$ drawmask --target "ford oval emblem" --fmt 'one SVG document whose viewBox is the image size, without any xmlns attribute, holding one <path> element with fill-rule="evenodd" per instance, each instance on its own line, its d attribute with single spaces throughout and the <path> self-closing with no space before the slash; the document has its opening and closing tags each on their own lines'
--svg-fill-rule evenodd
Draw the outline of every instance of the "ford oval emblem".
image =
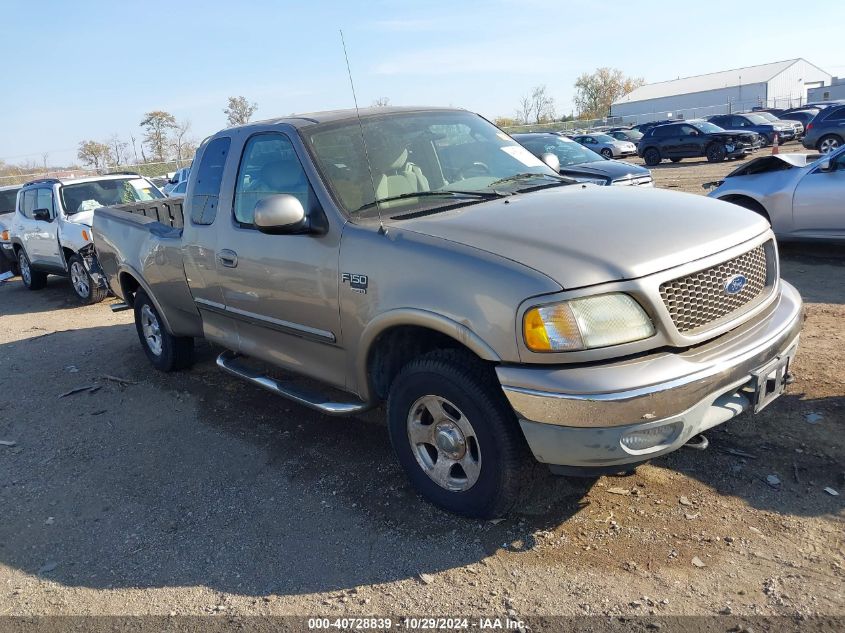
<svg viewBox="0 0 845 633">
<path fill-rule="evenodd" d="M 734 295 L 742 291 L 747 282 L 747 278 L 743 274 L 738 274 L 725 281 L 724 286 L 725 292 L 730 295 Z"/>
</svg>

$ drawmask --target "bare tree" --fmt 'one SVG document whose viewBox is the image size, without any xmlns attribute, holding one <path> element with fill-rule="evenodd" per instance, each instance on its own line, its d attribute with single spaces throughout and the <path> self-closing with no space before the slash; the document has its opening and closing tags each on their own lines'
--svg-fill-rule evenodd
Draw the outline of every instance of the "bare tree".
<svg viewBox="0 0 845 633">
<path fill-rule="evenodd" d="M 187 136 L 191 128 L 191 123 L 189 119 L 187 119 L 181 122 L 177 122 L 174 128 L 172 144 L 174 150 L 178 161 L 182 161 L 185 156 L 189 155 L 188 153 L 189 145 L 193 146 L 193 144 Z"/>
<path fill-rule="evenodd" d="M 228 97 L 228 105 L 223 111 L 227 116 L 228 124 L 231 126 L 241 125 L 249 122 L 254 113 L 258 109 L 257 102 L 249 103 L 244 96 Z"/>
<path fill-rule="evenodd" d="M 46 152 L 42 154 L 42 158 L 44 173 L 48 174 L 48 166 L 49 153 Z"/>
<path fill-rule="evenodd" d="M 642 78 L 636 78 L 626 77 L 621 70 L 603 67 L 590 74 L 585 73 L 578 77 L 574 85 L 576 90 L 574 101 L 579 113 L 582 118 L 597 118 L 607 116 L 610 112 L 611 104 L 645 83 Z"/>
<path fill-rule="evenodd" d="M 540 123 L 553 120 L 555 115 L 555 105 L 553 97 L 550 96 L 545 85 L 540 85 L 531 89 L 530 92 L 521 98 L 519 108 L 517 112 L 517 118 L 526 123 Z"/>
<path fill-rule="evenodd" d="M 377 107 L 388 107 L 390 104 L 390 97 L 380 97 L 372 102 L 372 106 Z"/>
<path fill-rule="evenodd" d="M 165 111 L 152 111 L 145 114 L 143 119 L 139 125 L 144 128 L 144 141 L 149 148 L 154 158 L 163 163 L 167 159 L 168 141 L 168 133 L 176 127 L 176 121 L 173 115 Z"/>
<path fill-rule="evenodd" d="M 86 141 L 81 141 L 78 148 L 77 156 L 82 163 L 86 165 L 93 166 L 96 170 L 106 166 L 110 150 L 109 145 L 91 140 Z"/>
<path fill-rule="evenodd" d="M 130 139 L 133 150 L 133 152 L 136 165 L 140 162 L 139 160 L 136 141 L 136 136 L 135 138 L 134 134 L 130 134 Z"/>
<path fill-rule="evenodd" d="M 108 140 L 110 161 L 113 165 L 118 166 L 128 163 L 128 143 L 122 141 L 117 134 L 113 134 Z"/>
</svg>

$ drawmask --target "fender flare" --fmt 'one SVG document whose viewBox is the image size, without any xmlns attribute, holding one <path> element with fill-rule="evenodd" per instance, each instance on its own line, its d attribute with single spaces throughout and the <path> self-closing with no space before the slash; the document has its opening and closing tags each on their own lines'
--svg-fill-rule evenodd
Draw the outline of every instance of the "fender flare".
<svg viewBox="0 0 845 633">
<path fill-rule="evenodd" d="M 173 331 L 167 316 L 157 299 L 150 286 L 136 270 L 127 264 L 120 265 L 117 275 L 117 279 L 125 303 L 126 301 L 126 292 L 123 286 L 123 275 L 127 274 L 135 280 L 144 291 L 153 303 L 159 316 L 163 322 L 166 330 L 169 334 L 173 335 Z"/>
<path fill-rule="evenodd" d="M 495 350 L 467 326 L 452 319 L 431 311 L 415 308 L 396 308 L 380 314 L 371 320 L 364 329 L 358 341 L 359 352 L 356 356 L 355 368 L 358 390 L 363 397 L 368 400 L 373 396 L 368 371 L 369 360 L 373 345 L 381 334 L 394 327 L 407 326 L 424 327 L 443 334 L 463 345 L 485 361 L 501 362 L 501 358 Z"/>
</svg>

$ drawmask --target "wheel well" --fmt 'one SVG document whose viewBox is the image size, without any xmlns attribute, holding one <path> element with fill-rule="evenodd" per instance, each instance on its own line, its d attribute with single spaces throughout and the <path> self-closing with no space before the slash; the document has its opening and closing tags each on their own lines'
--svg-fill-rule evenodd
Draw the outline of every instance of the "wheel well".
<svg viewBox="0 0 845 633">
<path fill-rule="evenodd" d="M 838 134 L 834 133 L 828 133 L 822 135 L 819 139 L 817 143 L 816 149 L 819 149 L 822 141 L 826 138 L 832 137 L 838 139 L 840 143 L 845 142 L 844 138 Z"/>
<path fill-rule="evenodd" d="M 769 215 L 764 206 L 749 196 L 741 195 L 727 195 L 718 199 L 729 202 L 753 211 L 761 215 L 771 224 Z"/>
<path fill-rule="evenodd" d="M 396 326 L 385 331 L 376 338 L 368 353 L 367 372 L 373 394 L 382 399 L 386 398 L 394 379 L 405 365 L 412 360 L 426 353 L 439 349 L 461 349 L 475 355 L 471 350 L 454 339 L 440 332 L 422 326 Z"/>
<path fill-rule="evenodd" d="M 62 250 L 64 257 L 66 263 L 69 263 L 70 259 L 76 253 L 71 249 L 66 247 L 62 247 Z"/>
<path fill-rule="evenodd" d="M 127 305 L 134 306 L 134 301 L 135 295 L 141 284 L 129 273 L 124 272 L 120 274 L 119 279 L 120 286 L 122 290 L 124 301 Z"/>
</svg>

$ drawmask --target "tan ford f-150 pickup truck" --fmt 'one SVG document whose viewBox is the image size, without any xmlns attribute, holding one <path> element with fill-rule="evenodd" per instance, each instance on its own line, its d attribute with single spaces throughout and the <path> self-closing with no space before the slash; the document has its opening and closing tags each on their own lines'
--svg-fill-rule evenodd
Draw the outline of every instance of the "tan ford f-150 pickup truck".
<svg viewBox="0 0 845 633">
<path fill-rule="evenodd" d="M 165 372 L 190 365 L 194 339 L 202 336 L 226 349 L 217 360 L 222 369 L 329 415 L 353 415 L 386 401 L 389 434 L 398 459 L 416 488 L 432 502 L 460 514 L 482 517 L 501 515 L 517 501 L 532 456 L 560 473 L 618 472 L 681 447 L 704 431 L 747 410 L 758 411 L 782 393 L 802 325 L 801 299 L 794 288 L 779 278 L 778 249 L 767 221 L 751 211 L 703 197 L 643 188 L 600 187 L 565 179 L 482 117 L 459 109 L 376 108 L 292 116 L 223 130 L 203 142 L 196 156 L 184 198 L 95 210 L 93 237 L 99 263 L 113 291 L 134 309 L 138 335 L 151 364 Z M 325 388 L 303 388 L 303 380 L 277 378 L 276 367 L 315 379 Z"/>
</svg>

